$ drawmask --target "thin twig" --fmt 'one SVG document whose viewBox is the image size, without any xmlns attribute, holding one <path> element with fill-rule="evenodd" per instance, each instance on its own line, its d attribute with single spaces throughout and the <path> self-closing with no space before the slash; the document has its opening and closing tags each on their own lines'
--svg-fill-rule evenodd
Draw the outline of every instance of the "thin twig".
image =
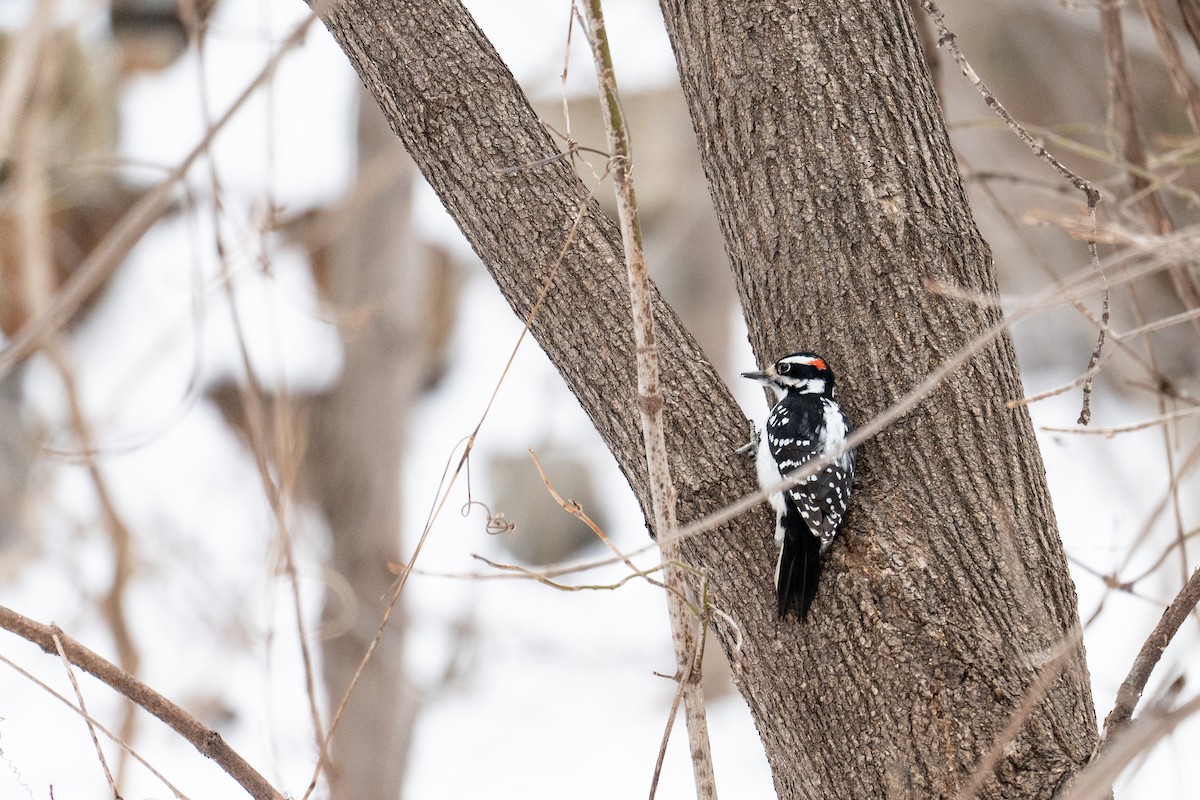
<svg viewBox="0 0 1200 800">
<path fill-rule="evenodd" d="M 1200 464 L 1200 442 L 1188 451 L 1186 456 L 1176 469 L 1172 468 L 1170 472 L 1171 480 L 1162 498 L 1151 512 L 1134 539 L 1134 544 L 1125 555 L 1119 570 L 1125 569 L 1133 558 L 1139 546 L 1149 539 L 1152 530 L 1158 519 L 1173 502 L 1178 500 L 1180 483 L 1190 472 Z M 1176 548 L 1183 548 L 1186 531 L 1178 530 L 1176 538 Z"/>
<path fill-rule="evenodd" d="M 699 674 L 707 630 L 706 620 L 702 617 L 698 617 L 697 629 L 693 634 L 692 640 L 693 650 L 686 666 L 684 674 L 676 677 L 677 688 L 672 701 L 663 735 L 661 739 L 648 796 L 648 800 L 654 800 L 659 783 L 671 732 L 681 700 L 685 700 L 686 687 L 691 683 L 693 674 Z M 702 591 L 702 596 L 706 593 Z"/>
<path fill-rule="evenodd" d="M 1175 180 L 1175 176 L 1158 174 L 1144 165 L 1139 166 L 1129 161 L 1122 155 L 1090 145 L 1065 135 L 1054 129 L 1026 122 L 1022 125 L 1028 132 L 1047 144 L 1079 156 L 1084 159 L 1115 168 L 1144 179 L 1147 188 L 1168 193 L 1185 203 L 1194 204 L 1200 201 L 1200 193 Z M 950 129 L 966 129 L 979 128 L 991 130 L 1007 127 L 1001 119 L 984 118 L 959 121 L 950 125 Z M 1160 163 L 1172 164 L 1179 160 L 1192 157 L 1192 145 L 1159 158 Z"/>
<path fill-rule="evenodd" d="M 287 422 L 285 410 L 287 406 L 285 390 L 277 392 L 276 415 L 272 425 L 267 423 L 266 392 L 259 381 L 250 357 L 242 317 L 237 304 L 233 277 L 222 235 L 219 215 L 222 193 L 215 169 L 210 160 L 210 176 L 213 192 L 213 223 L 216 251 L 221 264 L 222 287 L 229 311 L 245 382 L 240 389 L 250 447 L 264 495 L 273 513 L 284 573 L 287 580 L 303 669 L 305 690 L 314 738 L 321 750 L 319 761 L 326 760 L 329 737 L 325 736 L 319 701 L 316 694 L 316 671 L 308 634 L 305 629 L 302 597 L 288 515 L 289 478 L 294 478 L 294 472 L 285 468 L 285 459 L 290 450 L 281 440 L 292 427 Z M 277 453 L 274 472 L 269 461 L 269 452 Z M 274 441 L 267 441 L 270 433 L 274 434 Z"/>
<path fill-rule="evenodd" d="M 565 501 L 554 488 L 531 447 L 529 453 L 545 487 L 555 501 L 566 511 L 586 525 L 636 576 L 645 578 L 650 583 L 660 588 L 667 588 L 664 584 L 649 577 L 648 573 L 636 566 L 626 553 L 620 550 L 588 515 L 583 510 L 577 503 Z M 655 569 L 662 569 L 661 565 Z"/>
<path fill-rule="evenodd" d="M 1146 333 L 1152 332 L 1186 322 L 1200 319 L 1200 307 L 1186 311 L 1177 313 L 1153 322 L 1147 323 L 1119 334 L 1114 334 L 1114 338 L 1121 340 Z"/>
<path fill-rule="evenodd" d="M 166 786 L 171 793 L 179 800 L 189 800 L 188 796 L 174 785 L 127 742 L 86 712 L 75 705 L 67 698 L 49 686 L 44 682 L 5 656 L 0 652 L 0 661 L 44 692 L 64 705 L 73 712 L 80 716 L 93 728 L 103 734 L 144 767 L 152 775 Z"/>
<path fill-rule="evenodd" d="M 1107 336 L 1118 349 L 1102 352 L 1102 345 L 1097 347 L 1088 369 L 1081 375 L 1064 385 L 1038 394 L 1006 401 L 1006 407 L 1013 408 L 1029 404 L 1064 393 L 1086 383 L 1110 362 L 1117 351 L 1125 352 L 1133 358 L 1136 366 L 1144 370 L 1153 377 L 1159 377 L 1142 360 L 1140 354 L 1122 340 L 1127 334 L 1115 334 L 1109 326 L 1110 320 L 1106 317 L 1098 319 L 1075 293 L 1064 288 L 1063 293 L 1072 306 L 1104 335 L 1107 326 Z M 1093 210 L 1089 215 L 1090 227 L 1087 236 L 1093 272 L 1098 273 L 1103 281 L 1103 310 L 1108 312 L 1110 301 L 1107 280 L 1099 263 L 1096 246 L 1100 233 L 1097 229 L 1096 215 Z M 978 183 L 979 188 L 991 202 L 994 208 L 1017 234 L 1021 226 L 986 180 Z M 1057 271 L 1051 267 L 1040 251 L 1032 247 L 1026 237 L 1019 236 L 1020 242 L 1028 252 L 1029 256 L 1051 278 L 1059 280 Z M 1029 181 L 1041 188 L 1053 187 L 1057 191 L 1068 192 L 1072 190 L 1068 187 L 1052 184 L 1047 180 Z M 959 158 L 963 168 L 973 174 L 979 174 L 972 169 L 964 156 L 960 153 Z M 1164 326 L 1172 324 L 1163 319 Z M 1014 176 L 1012 180 L 1021 180 Z"/>
<path fill-rule="evenodd" d="M 18 121 L 31 106 L 30 98 L 42 72 L 42 54 L 48 46 L 54 31 L 54 22 L 57 0 L 37 0 L 32 9 L 28 22 L 18 35 L 8 34 L 7 47 L 0 69 L 0 163 L 12 159 L 12 143 L 18 127 Z"/>
<path fill-rule="evenodd" d="M 1129 202 L 1135 203 L 1150 230 L 1160 234 L 1173 233 L 1176 226 L 1159 191 L 1160 180 L 1148 167 L 1148 159 L 1136 111 L 1135 93 L 1130 62 L 1125 44 L 1122 14 L 1118 3 L 1102 3 L 1099 9 L 1102 37 L 1108 81 L 1107 104 L 1111 141 L 1114 133 L 1119 139 L 1111 144 L 1114 152 L 1119 144 L 1127 179 L 1132 195 Z M 1174 288 L 1185 308 L 1200 308 L 1200 287 L 1189 265 L 1191 254 L 1186 254 L 1169 271 Z M 1153 359 L 1152 344 L 1146 341 L 1148 355 Z M 1193 325 L 1200 333 L 1200 321 Z"/>
<path fill-rule="evenodd" d="M 1014 183 L 1027 186 L 1046 191 L 1054 195 L 1072 195 L 1075 189 L 1062 185 L 1057 179 L 1041 178 L 1024 175 L 1014 172 L 1005 172 L 994 170 L 977 170 L 963 168 L 962 173 L 963 182 L 970 184 L 975 183 L 983 185 L 993 181 Z"/>
<path fill-rule="evenodd" d="M 1140 0 L 1147 21 L 1152 29 L 1158 44 L 1173 87 L 1180 100 L 1184 105 L 1194 134 L 1200 135 L 1200 89 L 1185 66 L 1178 44 L 1167 20 L 1159 0 Z"/>
<path fill-rule="evenodd" d="M 1020 398 L 1007 400 L 1005 404 L 1007 408 L 1014 408 L 1039 402 L 1046 399 L 1064 394 L 1073 389 L 1091 381 L 1113 357 L 1115 351 L 1110 350 L 1090 365 L 1088 369 L 1084 372 L 1065 384 L 1031 395 Z"/>
<path fill-rule="evenodd" d="M 498 570 L 502 570 L 562 591 L 572 592 L 579 591 L 586 591 L 615 590 L 635 579 L 642 578 L 657 586 L 663 586 L 660 582 L 651 578 L 648 572 L 640 570 L 626 575 L 616 582 L 605 584 L 562 584 L 547 577 L 543 573 L 518 565 L 497 562 L 478 554 L 472 554 L 472 557 Z"/>
<path fill-rule="evenodd" d="M 51 637 L 75 693 L 80 709 L 84 716 L 87 727 L 100 763 L 114 798 L 120 798 L 120 793 L 113 776 L 102 748 L 100 744 L 83 696 L 70 661 L 63 648 L 60 636 L 55 632 Z"/>
<path fill-rule="evenodd" d="M 980 78 L 958 46 L 955 35 L 946 28 L 943 11 L 931 0 L 921 0 L 922 4 L 934 25 L 938 35 L 938 46 L 945 45 L 962 72 L 979 93 L 985 102 L 1024 143 L 1040 158 L 1046 162 L 1086 196 L 1089 208 L 1094 208 L 1100 201 L 1100 192 L 1092 184 L 1064 165 L 1056 158 L 1015 119 Z"/>
<path fill-rule="evenodd" d="M 1108 82 L 1108 111 L 1112 132 L 1120 137 L 1120 144 L 1126 163 L 1144 168 L 1149 164 L 1136 111 L 1136 101 L 1130 61 L 1125 45 L 1121 10 L 1117 4 L 1105 3 L 1099 10 Z M 1169 234 L 1177 230 L 1174 221 L 1155 183 L 1134 172 L 1128 172 L 1127 178 L 1132 194 L 1130 202 L 1134 202 L 1150 230 L 1161 235 Z M 1200 308 L 1200 286 L 1191 265 L 1192 254 L 1186 254 L 1168 271 L 1177 295 L 1186 309 Z M 1164 459 L 1173 485 L 1177 483 L 1175 455 L 1169 426 L 1162 429 Z M 1175 493 L 1170 499 L 1175 518 L 1177 539 L 1182 545 L 1185 529 L 1179 496 Z M 1142 325 L 1145 321 L 1136 286 L 1130 285 L 1131 305 L 1136 321 Z M 1147 359 L 1157 373 L 1159 366 L 1153 338 L 1142 336 Z M 1179 548 L 1181 574 L 1185 580 L 1189 571 L 1186 548 Z M 1155 393 L 1160 416 L 1167 414 L 1167 397 L 1160 391 Z M 1200 321 L 1193 321 L 1193 328 L 1200 333 Z"/>
<path fill-rule="evenodd" d="M 288 515 L 288 499 L 296 474 L 295 469 L 287 469 L 287 461 L 294 451 L 285 439 L 294 428 L 289 424 L 286 388 L 276 391 L 275 417 L 268 426 L 266 407 L 266 392 L 257 378 L 250 357 L 234 288 L 234 282 L 221 222 L 224 193 L 214 158 L 207 159 L 209 184 L 212 194 L 211 213 L 215 249 L 220 265 L 221 285 L 228 306 L 245 380 L 240 392 L 245 413 L 250 444 L 263 491 L 274 515 L 276 532 L 287 582 L 303 669 L 305 692 L 314 739 L 320 751 L 319 759 L 328 758 L 329 737 L 325 736 L 316 686 L 316 669 L 303 612 L 304 607 Z M 198 24 L 188 28 L 189 43 L 196 48 L 198 63 L 197 76 L 202 119 L 210 126 L 214 125 L 209 104 L 208 63 L 205 30 Z M 273 148 L 268 148 L 267 186 L 272 186 Z M 275 83 L 268 80 L 265 89 L 269 108 Z M 270 451 L 275 453 L 276 474 L 272 474 L 268 458 Z M 275 114 L 267 116 L 268 127 L 274 124 Z M 267 441 L 268 430 L 274 434 L 274 441 Z M 273 131 L 268 130 L 267 141 L 273 141 Z M 272 56 L 287 49 L 284 43 Z"/>
<path fill-rule="evenodd" d="M 1133 432 L 1157 426 L 1165 425 L 1180 420 L 1200 415 L 1200 407 L 1193 406 L 1183 410 L 1157 416 L 1141 422 L 1123 426 L 1102 428 L 1064 427 L 1042 426 L 1042 430 L 1049 432 L 1102 435 L 1107 437 L 1111 437 L 1121 433 Z"/>
<path fill-rule="evenodd" d="M 113 563 L 111 582 L 101 601 L 101 610 L 110 630 L 121 668 L 135 676 L 140 672 L 141 656 L 127 617 L 127 594 L 134 571 L 134 536 L 117 507 L 107 480 L 94 454 L 93 435 L 85 414 L 76 379 L 58 337 L 51 337 L 44 351 L 59 373 L 66 398 L 72 427 L 80 447 L 86 454 L 83 460 L 94 491 L 104 525 L 111 542 Z M 130 742 L 134 738 L 137 720 L 132 703 L 127 703 L 119 729 L 121 738 Z M 123 763 L 118 771 L 123 772 Z"/>
<path fill-rule="evenodd" d="M 1083 384 L 1080 414 L 1077 419 L 1079 425 L 1088 425 L 1091 420 L 1091 400 L 1094 377 L 1098 370 L 1111 318 L 1110 295 L 1106 276 L 1100 268 L 1095 235 L 1088 242 L 1089 252 L 1103 292 L 1102 307 L 1097 342 L 1090 357 Z M 1095 211 L 1094 206 L 1091 210 L 1094 233 L 1095 229 Z"/>
<path fill-rule="evenodd" d="M 445 475 L 432 504 L 421 534 L 407 563 L 397 570 L 397 579 L 372 641 L 365 652 L 340 701 L 330 723 L 326 736 L 327 742 L 337 729 L 347 706 L 369 661 L 380 643 L 403 590 L 436 520 L 440 515 L 458 478 L 467 465 L 477 437 L 515 360 L 517 354 L 543 304 L 566 257 L 589 207 L 588 202 L 592 196 L 589 191 L 580 201 L 578 209 L 555 261 L 550 268 L 484 409 L 471 434 L 467 435 L 464 450 L 448 479 Z M 316 789 L 318 780 L 327 760 L 327 750 L 323 748 L 302 800 L 307 800 Z"/>
<path fill-rule="evenodd" d="M 1148 751 L 1183 722 L 1200 711 L 1200 694 L 1179 707 L 1168 711 L 1156 711 L 1141 718 L 1112 747 L 1108 747 L 1080 773 L 1059 800 L 1090 800 L 1108 795 L 1114 782 L 1124 769 L 1139 756 Z"/>
<path fill-rule="evenodd" d="M 1178 538 L 1165 547 L 1159 555 L 1138 575 L 1127 580 L 1127 584 L 1131 586 L 1152 575 L 1158 570 L 1171 554 L 1181 547 L 1186 546 L 1189 541 L 1200 535 L 1200 527 L 1185 533 L 1181 540 Z"/>
<path fill-rule="evenodd" d="M 1088 376 L 1084 382 L 1079 423 L 1086 425 L 1091 418 L 1090 403 L 1092 388 L 1092 370 L 1099 361 L 1107 332 L 1109 319 L 1109 298 L 1107 282 L 1103 273 L 1099 271 L 1099 261 L 1096 240 L 1096 208 L 1101 198 L 1100 192 L 1090 183 L 1064 165 L 1046 149 L 1043 143 L 1034 138 L 1005 108 L 974 70 L 957 44 L 956 36 L 945 27 L 943 12 L 931 0 L 921 0 L 939 35 L 939 45 L 944 43 L 964 74 L 985 101 L 1014 133 L 1040 158 L 1045 161 L 1085 195 L 1091 221 L 1091 234 L 1088 239 L 1088 248 L 1091 259 L 1098 272 L 1103 293 L 1103 307 L 1099 336 L 1088 367 Z"/>
<path fill-rule="evenodd" d="M 1057 680 L 1068 659 L 1075 651 L 1079 643 L 1079 635 L 1074 635 L 1059 643 L 1053 656 L 1041 670 L 1034 681 L 1025 692 L 1021 702 L 1013 712 L 1006 728 L 996 736 L 990 749 L 983 756 L 974 768 L 970 777 L 956 795 L 956 800 L 970 800 L 975 797 L 987 779 L 992 776 L 994 770 L 1029 719 L 1035 709 Z"/>
<path fill-rule="evenodd" d="M 62 67 L 60 54 L 49 48 L 40 60 L 40 72 L 32 88 L 30 107 L 19 132 L 15 169 L 17 225 L 20 253 L 14 282 L 30 318 L 40 316 L 49 306 L 55 280 L 54 237 L 47 148 L 48 114 L 53 104 L 53 86 Z M 128 527 L 117 510 L 107 483 L 94 457 L 88 456 L 85 461 L 104 525 L 112 545 L 113 562 L 111 582 L 101 601 L 101 610 L 113 636 L 121 668 L 134 675 L 138 673 L 140 658 L 125 613 L 125 593 L 133 570 L 132 537 Z M 59 374 L 67 403 L 70 425 L 82 449 L 92 450 L 92 436 L 74 375 L 59 336 L 49 335 L 45 344 L 45 353 Z M 136 720 L 135 707 L 125 702 L 119 735 L 127 741 L 134 738 Z M 122 750 L 117 770 L 118 782 L 126 761 Z"/>
<path fill-rule="evenodd" d="M 1144 602 L 1164 608 L 1165 604 L 1159 603 L 1152 598 L 1136 591 L 1134 587 L 1140 578 L 1128 580 L 1122 580 L 1116 572 L 1103 572 L 1091 566 L 1080 559 L 1068 554 L 1067 557 L 1069 564 L 1096 578 L 1104 584 L 1106 591 L 1114 591 L 1127 594 Z"/>
<path fill-rule="evenodd" d="M 552 579 L 558 577 L 621 563 L 623 559 L 615 556 L 584 562 L 559 562 L 537 571 L 538 576 Z M 487 572 L 459 572 L 441 571 L 415 568 L 411 571 L 417 576 L 459 580 L 498 580 L 524 577 L 510 574 Z M 394 562 L 388 564 L 389 570 L 398 575 L 405 570 L 405 565 Z M 649 550 L 654 545 L 647 545 L 627 555 L 638 555 Z M 657 571 L 662 566 L 656 566 L 644 571 L 649 572 Z"/>
<path fill-rule="evenodd" d="M 1096 208 L 1101 198 L 1100 192 L 1092 184 L 1064 165 L 1022 126 L 1001 103 L 974 70 L 957 44 L 956 36 L 945 25 L 943 13 L 932 0 L 921 0 L 939 35 L 939 45 L 944 44 L 970 83 L 974 86 L 986 103 L 1031 150 L 1085 195 L 1090 218 L 1091 230 L 1087 240 L 1090 259 L 1098 275 L 1103 294 L 1103 307 L 1097 344 L 1092 354 L 1083 388 L 1080 424 L 1086 425 L 1091 417 L 1090 404 L 1092 385 L 1091 371 L 1099 361 L 1108 329 L 1109 315 L 1109 293 L 1107 281 L 1100 267 L 1097 245 L 1097 231 Z"/>
</svg>

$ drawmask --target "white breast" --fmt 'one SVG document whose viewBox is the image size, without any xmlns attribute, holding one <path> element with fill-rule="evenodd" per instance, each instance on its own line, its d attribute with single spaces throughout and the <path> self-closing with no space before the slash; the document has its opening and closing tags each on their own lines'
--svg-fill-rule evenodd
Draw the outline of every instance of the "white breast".
<svg viewBox="0 0 1200 800">
<path fill-rule="evenodd" d="M 821 439 L 818 443 L 820 453 L 827 453 L 839 447 L 847 437 L 847 427 L 842 413 L 837 403 L 828 399 L 823 399 L 822 403 L 824 415 L 824 426 Z M 848 462 L 849 454 L 847 453 L 837 462 Z M 842 463 L 843 468 L 847 467 L 846 463 Z"/>
<path fill-rule="evenodd" d="M 779 484 L 783 479 L 768 443 L 768 438 L 764 429 L 761 436 L 756 458 L 757 475 L 760 488 L 765 489 Z M 774 492 L 767 496 L 776 514 L 777 523 L 776 540 L 782 542 L 782 529 L 778 522 L 784 513 L 785 505 L 782 493 Z"/>
</svg>

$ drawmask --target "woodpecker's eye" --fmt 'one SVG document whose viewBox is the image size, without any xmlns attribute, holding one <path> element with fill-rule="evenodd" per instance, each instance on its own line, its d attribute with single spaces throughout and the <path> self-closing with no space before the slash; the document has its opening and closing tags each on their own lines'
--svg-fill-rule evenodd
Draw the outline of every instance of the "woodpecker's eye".
<svg viewBox="0 0 1200 800">
<path fill-rule="evenodd" d="M 787 362 L 782 362 L 777 365 L 776 370 L 778 374 L 787 374 L 791 371 L 792 364 Z"/>
</svg>

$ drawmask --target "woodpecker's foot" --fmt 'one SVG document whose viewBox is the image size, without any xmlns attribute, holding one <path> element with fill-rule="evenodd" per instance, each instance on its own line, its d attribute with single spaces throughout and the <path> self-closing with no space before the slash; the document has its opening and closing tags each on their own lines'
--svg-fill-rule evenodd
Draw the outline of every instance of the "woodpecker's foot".
<svg viewBox="0 0 1200 800">
<path fill-rule="evenodd" d="M 748 421 L 750 429 L 750 441 L 733 452 L 738 455 L 748 453 L 752 455 L 756 453 L 759 447 L 760 441 L 760 433 L 753 421 Z"/>
</svg>

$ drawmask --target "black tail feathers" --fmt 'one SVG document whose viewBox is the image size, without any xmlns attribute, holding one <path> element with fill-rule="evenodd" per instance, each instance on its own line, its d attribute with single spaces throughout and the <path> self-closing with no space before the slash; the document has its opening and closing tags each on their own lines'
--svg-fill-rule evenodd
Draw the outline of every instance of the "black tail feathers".
<svg viewBox="0 0 1200 800">
<path fill-rule="evenodd" d="M 820 540 L 812 534 L 796 509 L 789 501 L 788 512 L 785 517 L 785 532 L 777 568 L 777 586 L 778 612 L 781 620 L 791 607 L 796 607 L 801 620 L 805 620 L 809 609 L 816 595 L 821 568 Z"/>
</svg>

